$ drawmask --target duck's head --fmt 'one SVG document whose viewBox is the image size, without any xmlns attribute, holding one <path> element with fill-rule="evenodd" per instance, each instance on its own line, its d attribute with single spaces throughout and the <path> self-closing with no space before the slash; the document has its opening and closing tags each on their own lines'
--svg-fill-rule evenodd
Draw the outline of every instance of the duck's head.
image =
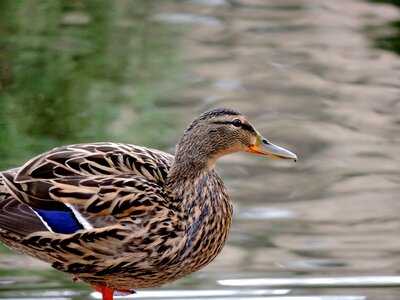
<svg viewBox="0 0 400 300">
<path fill-rule="evenodd" d="M 271 143 L 258 132 L 250 123 L 244 115 L 236 111 L 229 109 L 215 109 L 204 113 L 193 121 L 185 131 L 177 147 L 176 158 L 176 163 L 189 163 L 192 167 L 196 168 L 196 166 L 212 168 L 219 157 L 232 153 L 239 152 L 247 152 L 265 155 L 275 158 L 297 160 L 297 156 L 293 153 L 289 151 Z"/>
</svg>

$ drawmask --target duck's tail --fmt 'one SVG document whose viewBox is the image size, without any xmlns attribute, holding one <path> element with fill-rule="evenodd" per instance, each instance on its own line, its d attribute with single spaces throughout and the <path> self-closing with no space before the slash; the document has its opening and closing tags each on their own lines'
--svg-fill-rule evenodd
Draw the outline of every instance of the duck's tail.
<svg viewBox="0 0 400 300">
<path fill-rule="evenodd" d="M 42 222 L 37 214 L 27 205 L 14 198 L 5 185 L 3 179 L 1 172 L 0 174 L 0 234 L 3 238 L 7 235 L 13 236 L 14 234 L 21 237 L 24 237 L 34 232 L 39 231 L 49 231 Z M 15 173 L 19 170 L 15 169 Z"/>
</svg>

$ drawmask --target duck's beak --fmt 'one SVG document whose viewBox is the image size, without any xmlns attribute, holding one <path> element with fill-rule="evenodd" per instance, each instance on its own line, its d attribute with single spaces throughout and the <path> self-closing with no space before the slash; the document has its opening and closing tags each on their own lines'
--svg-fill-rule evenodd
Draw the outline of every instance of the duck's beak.
<svg viewBox="0 0 400 300">
<path fill-rule="evenodd" d="M 255 144 L 249 147 L 246 151 L 247 152 L 255 153 L 269 156 L 274 158 L 287 159 L 291 159 L 297 162 L 297 156 L 293 153 L 283 148 L 273 144 L 266 139 L 261 134 L 257 133 L 257 139 Z"/>
</svg>

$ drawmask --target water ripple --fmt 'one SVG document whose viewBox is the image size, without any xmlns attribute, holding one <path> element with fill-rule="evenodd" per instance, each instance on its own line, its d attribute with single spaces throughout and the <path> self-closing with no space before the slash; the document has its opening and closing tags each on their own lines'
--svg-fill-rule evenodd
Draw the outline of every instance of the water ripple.
<svg viewBox="0 0 400 300">
<path fill-rule="evenodd" d="M 182 24 L 189 23 L 187 24 L 208 25 L 220 25 L 221 21 L 214 17 L 199 15 L 194 14 L 172 13 L 161 13 L 156 15 L 155 15 L 154 19 L 158 21 L 160 21 L 170 23 L 175 23 Z"/>
<path fill-rule="evenodd" d="M 400 287 L 400 276 L 354 276 L 352 277 L 319 277 L 307 278 L 255 278 L 218 280 L 218 284 L 225 286 L 260 286 L 293 288 L 304 287 L 302 288 L 311 287 L 327 287 L 331 288 L 344 287 Z"/>
<path fill-rule="evenodd" d="M 266 299 L 264 296 L 274 296 L 285 295 L 290 291 L 286 289 L 273 289 L 269 290 L 265 289 L 253 290 L 240 290 L 159 290 L 141 291 L 137 294 L 132 296 L 115 296 L 115 298 L 120 298 L 127 299 L 131 298 L 138 299 L 206 299 L 228 299 L 224 297 L 226 297 L 238 299 L 237 297 L 245 299 L 256 297 L 260 299 Z M 97 292 L 92 293 L 92 297 L 96 299 L 101 299 L 101 294 Z M 263 296 L 262 298 L 259 296 Z"/>
</svg>

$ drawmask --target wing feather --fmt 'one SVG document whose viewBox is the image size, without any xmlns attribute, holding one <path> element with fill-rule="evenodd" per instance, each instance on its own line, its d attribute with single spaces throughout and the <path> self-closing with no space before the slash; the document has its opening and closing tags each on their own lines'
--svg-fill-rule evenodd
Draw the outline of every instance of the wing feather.
<svg viewBox="0 0 400 300">
<path fill-rule="evenodd" d="M 133 175 L 142 176 L 150 181 L 154 181 L 160 184 L 164 183 L 173 159 L 172 155 L 158 150 L 126 144 L 108 143 L 94 143 L 92 144 L 79 144 L 60 147 L 33 158 L 20 168 L 15 179 L 16 182 L 22 183 L 46 179 L 65 178 L 79 176 L 122 175 Z"/>
<path fill-rule="evenodd" d="M 10 195 L 0 195 L 0 228 L 20 235 L 25 236 L 30 234 L 34 232 L 43 231 L 48 231 L 48 229 L 37 214 L 27 205 L 20 202 L 21 201 L 16 200 Z"/>
<path fill-rule="evenodd" d="M 32 159 L 19 169 L 2 172 L 0 178 L 0 238 L 7 244 L 23 252 L 52 263 L 55 268 L 74 273 L 84 272 L 85 267 L 92 265 L 96 272 L 119 272 L 119 261 L 122 255 L 130 255 L 128 260 L 133 268 L 139 268 L 143 259 L 154 254 L 154 264 L 161 259 L 154 249 L 162 248 L 167 243 L 177 244 L 182 242 L 183 224 L 177 208 L 177 199 L 171 199 L 169 193 L 163 189 L 173 159 L 172 155 L 156 150 L 124 144 L 107 143 L 73 145 L 57 148 Z M 34 210 L 53 211 L 72 211 L 83 226 L 81 230 L 66 234 L 50 232 Z M 31 220 L 31 230 L 27 229 Z M 144 270 L 150 266 L 142 265 Z M 109 267 L 114 266 L 115 270 Z"/>
</svg>

